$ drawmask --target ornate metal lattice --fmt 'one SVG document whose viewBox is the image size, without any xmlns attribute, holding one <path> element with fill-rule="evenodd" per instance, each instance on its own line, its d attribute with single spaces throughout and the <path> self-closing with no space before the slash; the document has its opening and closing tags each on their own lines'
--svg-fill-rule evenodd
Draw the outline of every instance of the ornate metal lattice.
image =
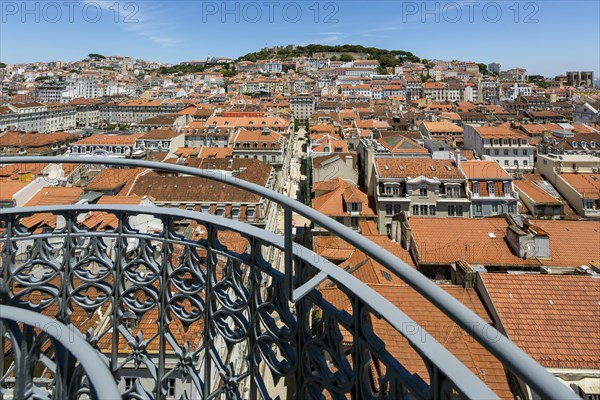
<svg viewBox="0 0 600 400">
<path fill-rule="evenodd" d="M 349 241 L 409 283 L 479 341 L 517 375 L 546 397 L 572 398 L 576 397 L 506 339 L 490 342 L 469 327 L 469 322 L 482 320 L 416 272 L 400 269 L 401 261 L 335 222 L 266 189 L 212 174 L 211 178 L 251 190 L 283 205 L 286 224 L 284 238 L 249 225 L 204 213 L 159 207 L 82 205 L 0 209 L 0 242 L 2 254 L 0 270 L 2 305 L 35 311 L 41 317 L 54 318 L 75 337 L 83 336 L 106 364 L 124 399 L 345 398 L 495 398 L 491 390 L 428 334 L 416 339 L 406 334 L 403 327 L 416 324 L 390 302 L 345 271 L 291 242 L 291 213 L 293 209 Z M 6 328 L 11 321 L 0 314 L 3 342 L 0 364 L 0 396 L 13 397 L 16 388 L 27 388 L 24 398 L 35 392 L 60 393 L 60 398 L 83 398 L 96 395 L 90 388 L 103 387 L 85 366 L 93 357 L 83 353 L 66 363 L 55 361 L 66 350 L 77 350 L 63 341 L 60 351 L 51 350 L 43 333 L 38 341 L 18 342 Z M 373 328 L 374 321 L 383 321 L 401 338 L 405 338 L 422 360 L 427 382 L 403 368 L 401 359 L 394 359 Z M 160 168 L 201 176 L 202 170 L 126 160 L 99 160 L 104 163 Z M 339 296 L 334 299 L 323 297 L 319 287 L 325 280 L 339 289 Z M 14 356 L 24 351 L 30 352 L 20 367 L 34 372 L 16 375 Z M 281 251 L 284 261 L 281 271 L 269 262 L 274 251 Z M 21 158 L 20 162 L 67 162 L 65 158 Z M 39 359 L 55 368 L 36 369 Z M 59 387 L 69 381 L 69 391 Z M 85 163 L 99 162 L 82 158 Z"/>
</svg>

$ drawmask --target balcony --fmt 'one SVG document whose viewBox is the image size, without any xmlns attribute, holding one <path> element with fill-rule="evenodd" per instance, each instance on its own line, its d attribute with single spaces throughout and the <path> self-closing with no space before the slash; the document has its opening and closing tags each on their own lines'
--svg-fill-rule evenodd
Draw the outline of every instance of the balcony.
<svg viewBox="0 0 600 400">
<path fill-rule="evenodd" d="M 492 399 L 498 397 L 451 353 L 417 326 L 404 312 L 350 274 L 292 241 L 292 211 L 300 214 L 366 253 L 424 296 L 500 360 L 505 367 L 544 398 L 575 399 L 579 397 L 464 305 L 387 251 L 348 228 L 280 194 L 224 174 L 175 165 L 121 159 L 52 157 L 0 158 L 0 163 L 78 163 L 141 167 L 205 177 L 261 195 L 282 207 L 285 221 L 284 236 L 210 214 L 172 208 L 120 205 L 71 205 L 0 209 L 2 263 L 0 267 L 0 332 L 3 338 L 0 356 L 0 398 L 115 399 L 154 399 L 193 398 L 212 399 L 331 398 L 440 399 L 453 398 Z M 409 343 L 425 364 L 427 380 L 408 372 L 391 354 L 371 326 L 371 319 L 383 320 Z M 336 285 L 352 307 L 340 310 L 321 295 L 320 289 L 325 282 Z M 42 217 L 51 222 L 46 229 L 32 229 L 29 220 Z M 103 229 L 92 229 L 81 221 L 94 214 Z M 149 230 L 141 221 L 153 218 L 160 229 Z M 380 373 L 373 382 L 374 360 Z M 278 264 L 272 254 L 280 254 L 284 262 Z M 349 346 L 341 346 L 343 337 L 350 340 Z M 187 224 L 195 229 L 175 229 Z"/>
</svg>

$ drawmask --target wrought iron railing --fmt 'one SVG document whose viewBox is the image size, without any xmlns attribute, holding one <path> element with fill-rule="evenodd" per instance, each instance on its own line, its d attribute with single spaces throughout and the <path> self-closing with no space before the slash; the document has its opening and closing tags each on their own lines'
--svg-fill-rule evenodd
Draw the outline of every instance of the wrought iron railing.
<svg viewBox="0 0 600 400">
<path fill-rule="evenodd" d="M 579 398 L 548 372 L 469 309 L 393 255 L 344 226 L 280 194 L 227 175 L 175 165 L 139 161 L 64 157 L 20 157 L 0 162 L 96 163 L 150 168 L 209 178 L 252 191 L 283 207 L 286 231 L 283 237 L 249 225 L 208 214 L 185 210 L 144 206 L 104 205 L 73 205 L 0 209 L 2 258 L 0 291 L 3 305 L 29 309 L 58 320 L 102 354 L 124 398 L 267 398 L 382 398 L 497 398 L 492 391 L 429 334 L 411 335 L 406 329 L 417 324 L 382 296 L 351 275 L 292 241 L 292 211 L 297 212 L 357 247 L 408 283 L 484 346 L 510 370 L 544 398 Z M 99 387 L 95 374 L 84 376 L 76 363 L 59 374 L 51 369 L 37 369 L 38 374 L 17 375 L 8 366 L 20 349 L 16 343 L 8 352 L 2 347 L 0 388 L 8 397 L 10 382 L 20 380 L 19 387 L 34 388 L 36 375 L 52 388 L 68 376 L 71 387 Z M 428 373 L 428 383 L 408 371 L 390 353 L 369 322 L 380 318 L 409 343 L 422 359 Z M 318 287 L 327 279 L 340 290 L 340 305 L 325 301 Z M 284 269 L 279 272 L 265 257 L 271 247 L 284 252 Z M 58 357 L 41 341 L 31 362 Z M 87 354 L 76 354 L 87 373 Z M 43 217 L 47 225 L 33 224 L 30 219 Z M 78 391 L 67 392 L 72 399 L 82 395 Z M 85 223 L 93 216 L 100 224 Z"/>
</svg>

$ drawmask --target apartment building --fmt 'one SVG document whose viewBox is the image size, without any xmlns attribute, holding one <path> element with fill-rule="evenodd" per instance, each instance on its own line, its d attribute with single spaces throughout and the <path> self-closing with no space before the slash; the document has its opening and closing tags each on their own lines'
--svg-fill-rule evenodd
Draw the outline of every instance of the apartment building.
<svg viewBox="0 0 600 400">
<path fill-rule="evenodd" d="M 100 118 L 101 122 L 113 124 L 136 124 L 153 117 L 166 114 L 171 114 L 179 112 L 189 105 L 178 101 L 134 99 L 116 103 L 99 104 Z"/>
<path fill-rule="evenodd" d="M 79 140 L 71 144 L 67 153 L 72 156 L 102 156 L 120 158 L 124 158 L 131 155 L 135 146 L 136 140 L 144 135 L 142 132 L 137 134 L 124 135 L 96 134 Z"/>
<path fill-rule="evenodd" d="M 316 98 L 309 94 L 296 94 L 291 96 L 289 101 L 292 112 L 293 117 L 298 120 L 302 124 L 306 124 L 311 116 L 316 110 Z"/>
<path fill-rule="evenodd" d="M 239 129 L 236 133 L 232 135 L 229 145 L 233 148 L 233 158 L 252 158 L 260 160 L 268 164 L 275 165 L 281 165 L 283 162 L 283 145 L 284 139 L 282 135 L 277 132 L 272 131 L 268 128 L 261 130 L 253 130 Z"/>
<path fill-rule="evenodd" d="M 463 130 L 464 149 L 474 150 L 481 159 L 493 160 L 500 164 L 503 168 L 512 173 L 521 172 L 527 172 L 533 170 L 534 166 L 534 153 L 535 147 L 529 143 L 530 138 L 522 132 L 513 129 L 506 125 L 479 126 L 469 125 L 464 125 Z"/>
<path fill-rule="evenodd" d="M 134 153 L 138 153 L 146 151 L 168 151 L 174 154 L 179 147 L 184 147 L 185 143 L 185 137 L 184 133 L 175 131 L 168 129 L 156 129 L 148 132 L 135 139 Z"/>
<path fill-rule="evenodd" d="M 414 159 L 402 158 L 376 158 L 374 164 L 374 175 L 375 191 L 374 195 L 378 217 L 378 229 L 382 234 L 391 232 L 392 216 L 405 212 L 412 216 L 461 217 L 470 217 L 470 201 L 467 195 L 466 179 L 462 172 L 452 160 Z"/>
<path fill-rule="evenodd" d="M 513 186 L 513 178 L 498 162 L 490 160 L 471 160 L 461 162 L 461 169 L 468 181 L 467 191 L 467 195 L 470 200 L 472 217 L 487 217 L 505 214 L 516 214 L 519 197 Z"/>
<path fill-rule="evenodd" d="M 567 154 L 562 155 L 548 154 L 548 155 L 538 155 L 538 167 L 540 174 L 546 178 L 569 203 L 582 217 L 591 218 L 600 218 L 600 157 L 594 155 L 586 154 L 571 155 Z"/>
<path fill-rule="evenodd" d="M 422 97 L 439 102 L 447 101 L 452 102 L 464 100 L 464 86 L 459 83 L 431 82 L 424 82 L 422 85 Z"/>
<path fill-rule="evenodd" d="M 4 106 L 0 106 L 0 132 L 10 130 L 33 132 L 52 132 L 72 129 L 76 127 L 76 115 L 77 111 L 75 107 L 69 105 L 61 104 L 50 105 L 37 102 L 31 102 L 29 103 L 15 103 Z"/>
<path fill-rule="evenodd" d="M 455 146 L 462 143 L 463 129 L 457 125 L 445 119 L 441 119 L 438 121 L 424 121 L 420 124 L 419 129 L 423 137 L 436 140 L 441 141 L 450 145 Z"/>
</svg>

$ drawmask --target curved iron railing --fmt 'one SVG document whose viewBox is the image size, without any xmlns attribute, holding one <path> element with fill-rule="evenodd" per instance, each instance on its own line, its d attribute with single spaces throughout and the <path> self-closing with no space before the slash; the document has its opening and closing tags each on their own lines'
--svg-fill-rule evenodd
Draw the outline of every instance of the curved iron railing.
<svg viewBox="0 0 600 400">
<path fill-rule="evenodd" d="M 323 390 L 333 397 L 436 398 L 460 395 L 471 398 L 494 398 L 492 391 L 428 334 L 415 341 L 403 328 L 415 323 L 392 304 L 351 275 L 292 242 L 291 217 L 293 210 L 347 241 L 389 269 L 445 313 L 540 395 L 549 398 L 579 398 L 548 372 L 464 305 L 388 252 L 344 226 L 280 194 L 224 174 L 180 166 L 142 161 L 62 157 L 20 157 L 0 160 L 5 163 L 96 163 L 157 169 L 213 179 L 256 193 L 284 207 L 285 234 L 283 238 L 252 226 L 202 213 L 153 207 L 96 206 L 69 206 L 0 210 L 5 226 L 1 239 L 3 246 L 3 302 L 33 307 L 27 296 L 36 291 L 57 295 L 57 319 L 70 323 L 75 308 L 104 315 L 104 322 L 88 333 L 88 340 L 110 357 L 112 373 L 118 376 L 127 364 L 144 365 L 147 377 L 137 377 L 124 396 L 151 396 L 140 382 L 144 379 L 152 381 L 155 396 L 162 399 L 171 393 L 170 378 L 186 379 L 203 398 L 230 397 L 270 398 L 261 366 L 267 366 L 274 383 L 285 377 L 291 398 L 318 397 Z M 429 387 L 418 376 L 410 375 L 377 338 L 368 321 L 372 318 L 382 318 L 404 337 L 422 358 L 429 373 Z M 22 228 L 21 220 L 29 215 L 51 212 L 65 223 L 51 232 L 30 233 Z M 83 229 L 77 216 L 90 212 L 105 212 L 117 221 L 115 228 L 100 232 Z M 324 300 L 314 288 L 328 278 L 343 292 L 350 311 L 341 310 Z M 185 239 L 173 229 L 175 221 L 192 220 L 203 226 L 207 238 L 198 240 Z M 154 216 L 163 226 L 161 234 L 143 233 L 131 226 L 130 217 L 143 214 Z M 238 232 L 248 243 L 248 251 L 236 254 L 219 242 L 218 233 L 224 231 Z M 262 256 L 262 248 L 270 245 L 285 252 L 285 272 L 274 270 Z M 126 317 L 133 314 L 133 321 L 154 316 L 160 332 L 146 337 L 143 328 L 129 325 Z M 371 382 L 368 373 L 375 361 L 385 366 L 377 382 Z M 183 340 L 172 324 L 181 324 L 184 334 L 195 331 L 197 341 Z M 78 248 L 92 249 L 76 260 L 71 252 Z M 46 299 L 39 310 L 44 312 L 53 307 L 54 301 Z M 351 338 L 349 350 L 340 345 L 345 335 Z M 18 259 L 18 242 L 29 242 Z M 59 264 L 49 262 L 52 255 L 61 255 Z M 35 263 L 42 264 L 43 273 L 33 267 Z M 119 350 L 128 346 L 131 350 L 128 355 Z M 112 345 L 103 349 L 109 336 Z M 244 360 L 243 367 L 232 362 Z M 173 254 L 179 254 L 178 262 L 173 260 Z"/>
<path fill-rule="evenodd" d="M 3 375 L 1 381 L 6 381 L 7 375 L 14 374 L 15 379 L 12 397 L 16 399 L 34 398 L 39 399 L 66 399 L 89 395 L 93 399 L 118 399 L 120 395 L 113 377 L 103 359 L 89 343 L 74 329 L 36 312 L 6 305 L 0 303 L 0 337 L 7 338 L 13 358 L 12 363 L 5 375 L 2 367 L 0 371 Z M 32 384 L 33 379 L 32 372 L 36 363 L 42 364 L 54 378 L 53 389 L 50 393 Z M 55 356 L 51 360 L 44 356 L 40 357 L 41 352 L 37 350 L 44 347 L 44 353 L 53 352 Z M 10 349 L 4 349 L 4 339 L 0 347 L 2 354 Z"/>
</svg>

